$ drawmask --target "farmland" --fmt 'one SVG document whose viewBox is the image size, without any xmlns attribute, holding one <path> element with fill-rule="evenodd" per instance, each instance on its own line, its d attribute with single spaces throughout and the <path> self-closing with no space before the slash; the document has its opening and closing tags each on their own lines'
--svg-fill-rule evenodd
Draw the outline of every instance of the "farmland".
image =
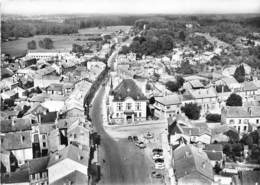
<svg viewBox="0 0 260 185">
<path fill-rule="evenodd" d="M 84 44 L 89 36 L 87 35 L 92 34 L 99 34 L 103 33 L 108 34 L 121 29 L 121 30 L 126 31 L 130 29 L 130 26 L 109 26 L 111 27 L 102 28 L 100 29 L 96 27 L 97 28 L 92 28 L 80 29 L 78 34 L 62 35 L 37 35 L 32 37 L 24 38 L 19 38 L 18 40 L 6 42 L 2 42 L 1 49 L 2 53 L 6 53 L 11 55 L 12 56 L 20 56 L 25 54 L 27 50 L 27 43 L 32 40 L 35 40 L 38 44 L 38 41 L 43 39 L 43 38 L 47 37 L 51 38 L 54 42 L 54 45 L 55 49 L 71 49 L 73 43 L 82 44 Z"/>
</svg>

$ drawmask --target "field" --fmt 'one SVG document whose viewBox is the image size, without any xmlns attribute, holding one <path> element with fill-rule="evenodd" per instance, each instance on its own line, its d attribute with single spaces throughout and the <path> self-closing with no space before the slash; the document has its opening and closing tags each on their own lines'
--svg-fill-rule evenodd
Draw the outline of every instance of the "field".
<svg viewBox="0 0 260 185">
<path fill-rule="evenodd" d="M 43 38 L 47 37 L 51 38 L 54 42 L 54 45 L 55 49 L 66 49 L 71 50 L 73 42 L 74 43 L 82 44 L 86 41 L 82 41 L 88 38 L 88 36 L 84 36 L 84 34 L 95 34 L 106 33 L 104 34 L 115 32 L 113 31 L 120 30 L 120 29 L 125 31 L 129 30 L 130 26 L 111 26 L 109 27 L 100 29 L 98 28 L 93 28 L 81 29 L 79 30 L 79 34 L 65 35 L 37 35 L 32 37 L 26 38 L 19 38 L 18 40 L 6 42 L 1 43 L 1 52 L 10 54 L 12 56 L 20 56 L 25 54 L 27 50 L 27 43 L 32 40 L 35 40 L 38 44 L 38 41 L 43 39 Z M 77 40 L 79 38 L 82 40 Z"/>
</svg>

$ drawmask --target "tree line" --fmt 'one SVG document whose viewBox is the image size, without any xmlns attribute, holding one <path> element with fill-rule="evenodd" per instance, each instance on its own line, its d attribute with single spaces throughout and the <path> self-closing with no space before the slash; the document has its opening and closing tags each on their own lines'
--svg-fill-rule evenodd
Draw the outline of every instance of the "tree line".
<svg viewBox="0 0 260 185">
<path fill-rule="evenodd" d="M 76 33 L 78 32 L 78 28 L 72 25 L 71 25 L 64 23 L 50 22 L 46 22 L 38 20 L 9 20 L 7 21 L 1 21 L 2 27 L 2 33 L 1 37 L 3 40 L 7 39 L 11 37 L 19 38 L 20 37 L 30 37 L 36 35 L 52 35 L 69 34 Z"/>
</svg>

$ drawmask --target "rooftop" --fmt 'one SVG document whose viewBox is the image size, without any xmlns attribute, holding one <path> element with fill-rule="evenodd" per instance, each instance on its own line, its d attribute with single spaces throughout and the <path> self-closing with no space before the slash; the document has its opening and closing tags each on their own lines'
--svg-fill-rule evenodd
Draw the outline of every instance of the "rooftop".
<svg viewBox="0 0 260 185">
<path fill-rule="evenodd" d="M 53 185 L 72 185 L 70 184 L 76 185 L 80 185 L 87 184 L 88 182 L 88 176 L 76 170 L 61 178 L 50 184 Z"/>
<path fill-rule="evenodd" d="M 132 79 L 124 79 L 113 91 L 112 93 L 114 97 L 114 101 L 122 101 L 126 99 L 124 98 L 130 97 L 134 99 L 135 100 L 146 100 L 146 98 L 144 94 L 143 94 L 141 90 Z"/>
<path fill-rule="evenodd" d="M 178 94 L 171 94 L 173 95 L 169 95 L 162 97 L 155 97 L 155 101 L 156 101 L 164 105 L 170 105 L 181 104 L 181 100 Z"/>
</svg>

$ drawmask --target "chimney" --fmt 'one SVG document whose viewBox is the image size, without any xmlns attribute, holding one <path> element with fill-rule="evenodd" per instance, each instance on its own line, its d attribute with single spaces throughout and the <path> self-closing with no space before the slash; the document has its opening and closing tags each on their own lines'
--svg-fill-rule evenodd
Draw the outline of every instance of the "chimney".
<svg viewBox="0 0 260 185">
<path fill-rule="evenodd" d="M 55 160 L 59 160 L 61 156 L 57 153 L 55 155 Z"/>
</svg>

